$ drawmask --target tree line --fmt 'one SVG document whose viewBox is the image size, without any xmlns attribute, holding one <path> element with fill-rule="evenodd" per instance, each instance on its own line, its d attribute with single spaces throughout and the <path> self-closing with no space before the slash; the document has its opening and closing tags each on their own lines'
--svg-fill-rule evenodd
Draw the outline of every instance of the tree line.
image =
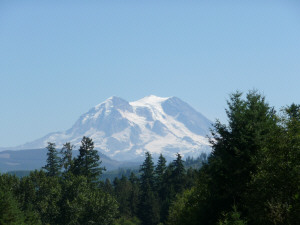
<svg viewBox="0 0 300 225">
<path fill-rule="evenodd" d="M 176 196 L 176 200 L 171 204 L 167 224 L 178 225 L 192 225 L 196 224 L 221 225 L 292 225 L 299 224 L 300 218 L 300 105 L 293 104 L 282 108 L 278 113 L 266 102 L 265 97 L 254 90 L 247 93 L 246 98 L 239 92 L 233 93 L 227 103 L 229 107 L 226 109 L 228 124 L 223 124 L 219 121 L 215 122 L 210 140 L 212 151 L 207 163 L 200 169 L 196 185 Z"/>
<path fill-rule="evenodd" d="M 0 224 L 92 224 L 133 225 L 196 225 L 200 224 L 217 225 L 272 225 L 292 225 L 300 222 L 300 105 L 292 104 L 282 108 L 278 113 L 266 102 L 265 97 L 255 91 L 249 91 L 245 98 L 239 91 L 230 95 L 226 111 L 228 122 L 224 124 L 217 120 L 214 124 L 210 137 L 212 152 L 209 156 L 203 155 L 195 160 L 188 157 L 184 163 L 180 154 L 176 154 L 176 159 L 168 164 L 165 158 L 161 154 L 155 166 L 150 152 L 145 152 L 145 159 L 138 172 L 117 177 L 113 180 L 99 181 L 105 168 L 101 167 L 101 161 L 91 139 L 83 137 L 77 158 L 72 156 L 73 145 L 66 143 L 58 153 L 53 142 L 48 144 L 47 163 L 42 170 L 31 172 L 29 176 L 19 178 L 6 174 L 0 175 Z"/>
<path fill-rule="evenodd" d="M 0 224 L 112 224 L 116 225 L 127 224 L 156 224 L 166 220 L 170 204 L 177 194 L 187 188 L 191 188 L 195 183 L 197 170 L 191 168 L 186 170 L 181 155 L 177 154 L 176 160 L 167 165 L 167 161 L 161 154 L 155 167 L 151 154 L 146 152 L 144 161 L 137 174 L 132 172 L 128 178 L 124 175 L 120 178 L 116 177 L 112 182 L 108 179 L 101 181 L 101 176 L 105 168 L 101 167 L 101 161 L 91 138 L 83 137 L 77 158 L 72 156 L 73 146 L 69 143 L 64 144 L 61 150 L 57 150 L 54 143 L 48 142 L 47 163 L 40 171 L 36 170 L 21 179 L 5 173 L 0 176 Z M 189 158 L 189 162 L 193 164 L 193 160 Z M 200 157 L 207 158 L 204 154 Z"/>
</svg>

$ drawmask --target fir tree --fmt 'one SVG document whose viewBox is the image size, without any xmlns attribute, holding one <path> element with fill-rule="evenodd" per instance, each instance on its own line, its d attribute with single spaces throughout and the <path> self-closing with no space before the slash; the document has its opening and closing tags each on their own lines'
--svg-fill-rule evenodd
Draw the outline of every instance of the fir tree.
<svg viewBox="0 0 300 225">
<path fill-rule="evenodd" d="M 156 164 L 155 173 L 155 187 L 159 193 L 162 188 L 163 184 L 163 177 L 167 167 L 166 164 L 166 159 L 162 156 L 164 155 L 160 154 L 157 165 Z"/>
<path fill-rule="evenodd" d="M 172 166 L 172 178 L 174 189 L 176 193 L 176 194 L 182 192 L 185 187 L 185 168 L 183 163 L 184 163 L 180 154 L 178 153 L 175 155 L 177 156 L 175 160 L 173 161 Z"/>
<path fill-rule="evenodd" d="M 61 161 L 61 165 L 64 169 L 64 172 L 68 172 L 71 168 L 73 163 L 72 156 L 72 151 L 74 146 L 69 142 L 68 142 L 64 144 L 61 150 L 61 152 L 60 152 L 63 157 L 62 157 Z"/>
<path fill-rule="evenodd" d="M 154 163 L 153 163 L 151 154 L 148 152 L 146 152 L 145 155 L 146 156 L 145 160 L 140 169 L 141 176 L 140 179 L 141 193 L 140 198 L 139 213 L 139 217 L 141 220 L 143 225 L 156 225 L 159 221 L 159 206 L 158 202 L 157 197 L 154 191 Z"/>
<path fill-rule="evenodd" d="M 47 157 L 47 164 L 42 168 L 46 170 L 47 177 L 48 176 L 58 176 L 60 173 L 61 166 L 60 161 L 62 160 L 58 157 L 58 153 L 55 147 L 55 143 L 48 142 L 47 150 L 48 148 Z"/>
<path fill-rule="evenodd" d="M 139 198 L 139 194 L 140 190 L 139 185 L 139 181 L 135 174 L 132 171 L 129 180 L 131 184 L 131 191 L 129 199 L 130 208 L 131 214 L 132 216 L 136 216 L 138 212 Z"/>
<path fill-rule="evenodd" d="M 74 166 L 74 174 L 77 175 L 81 175 L 86 177 L 88 181 L 88 183 L 96 183 L 99 179 L 102 172 L 105 168 L 100 167 L 101 162 L 97 150 L 94 150 L 94 145 L 93 140 L 89 138 L 84 136 L 81 142 L 81 145 L 79 150 L 79 154 L 78 158 L 75 159 Z"/>
</svg>

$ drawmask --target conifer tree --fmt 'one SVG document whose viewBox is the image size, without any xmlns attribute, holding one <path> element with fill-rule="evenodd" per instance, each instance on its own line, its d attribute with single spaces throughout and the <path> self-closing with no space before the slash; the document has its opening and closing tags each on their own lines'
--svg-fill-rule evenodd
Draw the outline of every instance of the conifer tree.
<svg viewBox="0 0 300 225">
<path fill-rule="evenodd" d="M 69 142 L 68 142 L 64 144 L 62 148 L 60 154 L 61 152 L 62 157 L 61 161 L 61 165 L 64 169 L 64 172 L 68 172 L 71 168 L 73 163 L 72 156 L 72 151 L 74 146 Z"/>
<path fill-rule="evenodd" d="M 139 185 L 139 181 L 135 174 L 132 171 L 129 180 L 131 184 L 131 188 L 132 187 L 129 199 L 130 208 L 131 214 L 132 216 L 136 216 L 138 212 L 139 198 L 139 194 L 140 190 Z"/>
<path fill-rule="evenodd" d="M 86 177 L 89 184 L 90 183 L 96 183 L 99 179 L 102 172 L 105 168 L 99 167 L 102 162 L 101 160 L 100 162 L 100 157 L 98 154 L 97 150 L 94 150 L 94 145 L 93 140 L 89 138 L 84 136 L 81 142 L 81 145 L 79 150 L 79 154 L 78 158 L 75 159 L 74 166 L 74 174 L 77 175 L 81 175 Z"/>
<path fill-rule="evenodd" d="M 141 183 L 141 188 L 145 190 L 147 186 L 148 187 L 150 187 L 152 191 L 154 187 L 154 165 L 152 157 L 150 153 L 148 152 L 146 152 L 145 155 L 145 160 L 141 166 L 140 171 L 141 175 L 140 179 Z"/>
<path fill-rule="evenodd" d="M 167 167 L 166 164 L 166 159 L 162 156 L 164 155 L 160 154 L 157 165 L 156 164 L 155 171 L 155 186 L 158 192 L 162 189 L 164 173 L 165 173 Z"/>
<path fill-rule="evenodd" d="M 25 217 L 23 213 L 20 209 L 17 201 L 14 197 L 12 193 L 9 191 L 4 191 L 0 189 L 0 224 L 7 225 L 5 224 L 12 225 L 25 225 L 24 217 L 25 219 Z"/>
<path fill-rule="evenodd" d="M 141 192 L 139 210 L 139 217 L 141 220 L 143 225 L 156 225 L 159 221 L 159 207 L 157 197 L 154 191 L 154 163 L 153 163 L 151 154 L 148 152 L 146 152 L 145 155 L 146 156 L 145 160 L 140 169 L 141 175 L 140 180 Z"/>
<path fill-rule="evenodd" d="M 175 194 L 182 192 L 185 186 L 185 169 L 181 155 L 178 153 L 175 155 L 177 156 L 175 160 L 173 161 L 172 166 L 172 178 L 175 192 L 177 193 Z"/>
<path fill-rule="evenodd" d="M 246 95 L 246 99 L 242 99 L 242 93 L 238 92 L 231 95 L 226 112 L 228 117 L 228 125 L 222 124 L 218 121 L 214 125 L 213 137 L 211 141 L 213 151 L 207 167 L 204 167 L 210 178 L 208 186 L 211 193 L 211 197 L 209 207 L 206 207 L 205 214 L 214 223 L 217 216 L 221 215 L 221 211 L 230 211 L 235 203 L 238 207 L 243 195 L 247 188 L 247 185 L 251 178 L 251 174 L 256 172 L 260 161 L 259 154 L 266 146 L 272 134 L 277 128 L 277 118 L 274 109 L 265 101 L 265 97 L 255 91 L 251 91 Z M 215 213 L 209 216 L 208 211 Z"/>
<path fill-rule="evenodd" d="M 47 156 L 47 164 L 42 168 L 46 170 L 47 177 L 48 176 L 58 176 L 60 173 L 61 166 L 60 162 L 61 160 L 59 156 L 58 158 L 58 153 L 55 147 L 55 143 L 48 142 L 48 146 L 46 148 L 48 149 Z"/>
<path fill-rule="evenodd" d="M 113 187 L 109 179 L 107 177 L 103 185 L 103 188 L 104 192 L 112 195 L 113 193 Z"/>
<path fill-rule="evenodd" d="M 211 225 L 215 224 L 222 219 L 222 213 L 232 211 L 232 207 L 235 205 L 239 208 L 239 212 L 243 218 L 247 211 L 243 199 L 248 189 L 253 174 L 257 173 L 262 160 L 260 153 L 264 151 L 275 132 L 278 128 L 277 124 L 278 119 L 273 108 L 269 106 L 264 97 L 255 91 L 250 91 L 244 100 L 241 93 L 237 92 L 231 95 L 226 112 L 228 117 L 228 124 L 223 124 L 218 121 L 213 126 L 211 142 L 213 151 L 206 164 L 200 169 L 197 184 L 188 197 L 186 206 L 182 208 L 181 214 L 186 222 L 184 224 L 195 225 L 200 223 Z M 252 224 L 266 224 L 257 222 Z"/>
<path fill-rule="evenodd" d="M 249 220 L 250 224 L 282 224 L 289 225 L 296 224 L 300 219 L 300 148 L 300 105 L 291 104 L 292 105 L 283 109 L 283 115 L 280 124 L 280 129 L 275 134 L 269 142 L 268 145 L 261 154 L 262 161 L 258 168 L 258 172 L 252 176 L 252 179 L 249 185 L 250 192 L 246 193 L 244 200 L 247 206 L 249 214 Z"/>
</svg>

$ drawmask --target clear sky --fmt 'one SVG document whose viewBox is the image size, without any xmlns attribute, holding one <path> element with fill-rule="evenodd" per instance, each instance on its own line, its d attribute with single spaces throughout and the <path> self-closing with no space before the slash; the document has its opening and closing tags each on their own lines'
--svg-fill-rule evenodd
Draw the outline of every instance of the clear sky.
<svg viewBox="0 0 300 225">
<path fill-rule="evenodd" d="M 245 92 L 255 88 L 265 95 L 269 103 L 277 109 L 293 102 L 300 103 L 300 4 L 297 0 L 205 1 L 177 1 L 173 0 L 157 1 L 126 0 L 114 1 L 29 1 L 0 0 L 0 147 L 15 146 L 41 137 L 50 132 L 63 131 L 71 127 L 81 114 L 111 96 L 118 96 L 130 101 L 152 94 L 164 97 L 176 95 L 213 121 L 217 118 L 226 123 L 225 108 L 228 95 L 237 90 Z"/>
</svg>

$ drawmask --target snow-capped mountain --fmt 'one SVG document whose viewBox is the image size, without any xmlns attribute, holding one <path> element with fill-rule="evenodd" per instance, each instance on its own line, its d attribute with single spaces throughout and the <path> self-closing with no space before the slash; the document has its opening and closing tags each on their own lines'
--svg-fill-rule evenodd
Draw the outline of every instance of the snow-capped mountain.
<svg viewBox="0 0 300 225">
<path fill-rule="evenodd" d="M 128 102 L 120 97 L 112 97 L 91 109 L 86 113 L 82 115 L 70 129 L 64 132 L 51 133 L 42 138 L 18 147 L 18 149 L 24 149 L 43 148 L 47 146 L 47 142 L 54 142 L 59 147 L 66 142 L 70 142 L 79 148 L 82 136 L 87 136 L 93 139 L 96 148 L 111 158 L 118 160 L 133 160 L 137 158 L 144 157 L 144 152 L 149 150 L 154 156 L 162 153 L 167 157 L 174 157 L 177 152 L 181 153 L 184 156 L 197 156 L 204 152 L 210 152 L 209 142 L 206 136 L 209 132 L 211 125 L 210 121 L 186 103 L 176 97 L 163 98 L 152 95 L 133 102 Z"/>
</svg>

